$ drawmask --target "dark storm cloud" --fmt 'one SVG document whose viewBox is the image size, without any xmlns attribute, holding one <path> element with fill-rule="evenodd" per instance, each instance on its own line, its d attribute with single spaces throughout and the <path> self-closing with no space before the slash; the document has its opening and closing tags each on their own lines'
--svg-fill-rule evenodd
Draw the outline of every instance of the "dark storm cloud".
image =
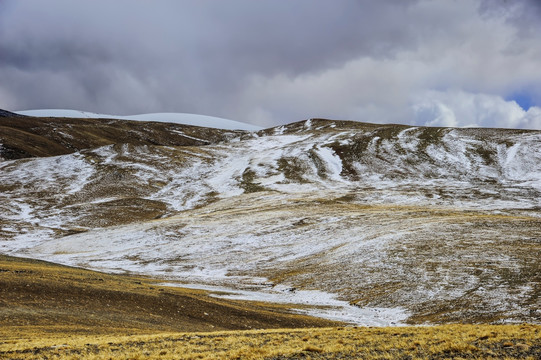
<svg viewBox="0 0 541 360">
<path fill-rule="evenodd" d="M 483 0 L 480 7 L 481 12 L 494 16 L 502 15 L 520 31 L 521 36 L 538 36 L 541 32 L 541 1 L 537 0 Z"/>
<path fill-rule="evenodd" d="M 507 80 L 491 79 L 476 68 L 485 62 L 499 49 L 475 49 L 474 60 L 464 71 L 456 64 L 472 60 L 462 59 L 464 41 L 478 41 L 470 29 L 485 31 L 477 12 L 490 19 L 505 17 L 510 25 L 529 31 L 518 19 L 525 19 L 534 24 L 526 8 L 539 8 L 523 0 L 510 16 L 506 3 L 465 1 L 459 3 L 424 0 L 392 0 L 388 1 L 354 0 L 320 1 L 234 0 L 222 1 L 200 0 L 173 1 L 101 0 L 86 1 L 78 0 L 0 0 L 0 106 L 11 110 L 37 108 L 73 108 L 104 113 L 123 114 L 164 111 L 201 113 L 268 125 L 318 115 L 358 118 L 370 114 L 381 120 L 406 121 L 407 94 L 420 95 L 425 90 L 453 88 L 473 92 L 493 92 L 507 97 Z M 480 36 L 499 36 L 498 28 Z M 457 57 L 446 64 L 441 54 Z"/>
<path fill-rule="evenodd" d="M 0 63 L 4 87 L 26 93 L 32 79 L 47 79 L 28 95 L 15 92 L 13 96 L 18 107 L 55 106 L 79 106 L 88 102 L 86 107 L 98 111 L 132 112 L 153 110 L 144 106 L 144 99 L 132 98 L 131 89 L 135 83 L 142 87 L 148 87 L 148 93 L 139 94 L 155 100 L 158 110 L 182 111 L 187 109 L 205 111 L 197 105 L 208 106 L 221 99 L 230 101 L 248 74 L 255 73 L 267 75 L 283 73 L 293 76 L 336 66 L 365 52 L 377 56 L 390 56 L 400 48 L 396 44 L 407 43 L 409 34 L 400 27 L 398 7 L 405 8 L 409 5 L 404 1 L 389 2 L 381 6 L 371 1 L 339 1 L 315 3 L 309 0 L 290 2 L 244 0 L 223 2 L 209 1 L 91 1 L 3 1 L 0 19 Z M 64 79 L 52 83 L 58 87 L 63 81 L 78 89 L 70 98 L 69 92 L 56 100 L 45 91 L 52 73 Z M 133 100 L 133 105 L 126 107 L 127 100 L 117 106 L 97 102 L 100 92 L 108 92 L 116 89 L 125 93 L 111 96 Z M 111 83 L 126 80 L 126 86 Z M 89 99 L 78 99 L 79 95 L 87 95 Z"/>
</svg>

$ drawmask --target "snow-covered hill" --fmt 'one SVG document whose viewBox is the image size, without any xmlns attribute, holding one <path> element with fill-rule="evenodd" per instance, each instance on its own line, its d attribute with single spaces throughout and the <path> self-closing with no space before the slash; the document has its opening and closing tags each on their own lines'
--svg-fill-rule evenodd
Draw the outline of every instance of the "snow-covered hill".
<svg viewBox="0 0 541 360">
<path fill-rule="evenodd" d="M 35 110 L 16 111 L 16 113 L 21 115 L 39 117 L 54 117 L 77 118 L 103 118 L 127 120 L 163 122 L 189 125 L 230 130 L 236 130 L 257 131 L 262 129 L 261 127 L 254 125 L 232 120 L 209 116 L 195 114 L 179 113 L 154 113 L 124 116 L 101 114 L 76 110 L 60 109 L 39 109 Z"/>
<path fill-rule="evenodd" d="M 429 128 L 330 121 L 314 119 L 263 131 L 227 142 L 204 146 L 161 146 L 116 144 L 53 157 L 0 162 L 0 252 L 109 271 L 128 271 L 162 277 L 164 281 L 209 289 L 234 298 L 267 299 L 302 304 L 302 311 L 335 319 L 347 319 L 366 326 L 402 323 L 530 321 L 540 323 L 541 265 L 541 131 Z"/>
</svg>

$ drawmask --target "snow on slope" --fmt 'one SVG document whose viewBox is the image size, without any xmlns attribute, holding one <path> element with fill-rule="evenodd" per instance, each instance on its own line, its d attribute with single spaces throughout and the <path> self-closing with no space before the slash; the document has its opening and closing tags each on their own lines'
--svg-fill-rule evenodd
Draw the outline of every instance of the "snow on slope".
<svg viewBox="0 0 541 360">
<path fill-rule="evenodd" d="M 215 128 L 229 130 L 236 130 L 257 131 L 262 129 L 261 127 L 254 125 L 236 121 L 215 117 L 202 115 L 182 113 L 154 113 L 135 115 L 122 116 L 102 114 L 76 110 L 60 109 L 39 109 L 37 110 L 32 110 L 18 111 L 14 113 L 22 115 L 40 117 L 55 117 L 78 118 L 108 118 L 126 120 L 164 122 L 181 124 Z"/>
<path fill-rule="evenodd" d="M 417 322 L 426 322 L 429 315 L 440 321 L 536 321 L 539 300 L 539 263 L 541 224 L 541 132 L 523 132 L 409 128 L 346 129 L 313 121 L 298 129 L 283 127 L 270 135 L 196 148 L 113 145 L 53 158 L 8 161 L 0 164 L 0 251 L 108 271 L 131 271 L 198 286 L 235 288 L 230 296 L 280 298 L 285 302 L 332 307 L 309 309 L 321 316 L 344 319 L 367 325 L 399 323 L 412 313 Z"/>
</svg>

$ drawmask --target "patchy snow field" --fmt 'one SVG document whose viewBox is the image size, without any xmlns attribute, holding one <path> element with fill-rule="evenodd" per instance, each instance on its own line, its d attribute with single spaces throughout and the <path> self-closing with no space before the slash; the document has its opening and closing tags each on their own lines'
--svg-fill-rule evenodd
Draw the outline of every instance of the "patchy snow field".
<svg viewBox="0 0 541 360">
<path fill-rule="evenodd" d="M 210 289 L 218 296 L 294 303 L 305 313 L 367 325 L 387 325 L 408 323 L 541 321 L 540 307 L 541 279 L 541 132 L 481 129 L 452 129 L 354 125 L 316 120 L 264 131 L 234 142 L 198 147 L 174 147 L 113 145 L 57 157 L 0 162 L 0 252 L 112 272 L 131 272 L 159 277 L 171 282 Z"/>
</svg>

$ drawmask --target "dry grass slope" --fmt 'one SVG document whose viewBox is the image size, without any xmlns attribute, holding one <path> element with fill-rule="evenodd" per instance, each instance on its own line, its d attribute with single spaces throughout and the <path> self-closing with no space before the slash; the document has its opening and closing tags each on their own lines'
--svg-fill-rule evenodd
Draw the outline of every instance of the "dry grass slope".
<svg viewBox="0 0 541 360">
<path fill-rule="evenodd" d="M 9 257 L 0 255 L 0 341 L 23 339 L 33 339 L 51 336 L 63 337 L 100 334 L 117 335 L 149 334 L 162 332 L 230 330 L 296 327 L 333 326 L 334 322 L 290 314 L 285 307 L 221 300 L 210 297 L 203 291 L 161 287 L 154 284 L 155 280 L 117 275 L 111 275 L 58 265 L 40 261 Z"/>
<path fill-rule="evenodd" d="M 203 291 L 165 288 L 155 285 L 152 279 L 115 275 L 110 275 L 33 260 L 0 256 L 0 359 L 199 359 L 458 359 L 538 359 L 541 355 L 541 325 L 450 325 L 430 327 L 374 328 L 340 327 L 331 322 L 287 314 L 285 307 L 220 300 L 209 298 Z M 240 330 L 251 328 L 267 328 L 267 330 Z"/>
<path fill-rule="evenodd" d="M 213 144 L 243 135 L 245 131 L 232 131 L 169 123 L 130 121 L 110 119 L 43 118 L 19 116 L 8 113 L 0 117 L 0 159 L 10 160 L 24 158 L 53 156 L 73 153 L 80 150 L 93 148 L 113 144 L 155 145 L 170 146 L 197 146 Z"/>
<path fill-rule="evenodd" d="M 541 355 L 541 326 L 525 325 L 447 325 L 435 327 L 372 328 L 335 328 L 217 332 L 209 333 L 184 333 L 134 336 L 130 337 L 108 336 L 91 336 L 37 339 L 29 341 L 6 341 L 0 344 L 0 355 L 12 359 L 46 358 L 52 359 L 265 359 L 440 359 L 538 359 Z"/>
</svg>

